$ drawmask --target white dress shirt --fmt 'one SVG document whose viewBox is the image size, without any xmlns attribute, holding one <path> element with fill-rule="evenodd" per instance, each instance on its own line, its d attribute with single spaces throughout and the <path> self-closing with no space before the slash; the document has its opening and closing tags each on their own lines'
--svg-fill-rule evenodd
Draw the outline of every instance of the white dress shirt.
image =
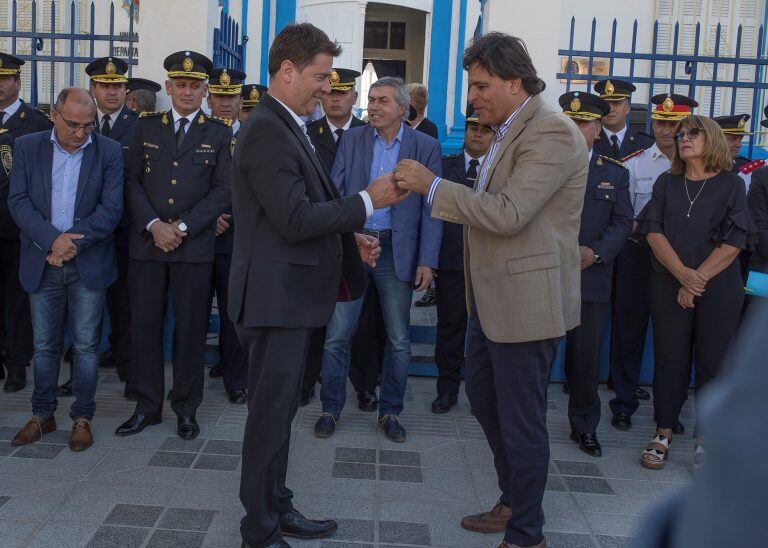
<svg viewBox="0 0 768 548">
<path fill-rule="evenodd" d="M 620 148 L 623 142 L 625 135 L 627 131 L 627 125 L 624 128 L 617 132 L 613 132 L 604 127 L 603 128 L 608 138 L 608 143 L 612 146 L 611 136 L 616 135 L 618 142 L 618 147 Z"/>
<path fill-rule="evenodd" d="M 6 108 L 1 109 L 5 114 L 0 122 L 1 123 L 5 123 L 17 112 L 21 105 L 21 100 L 17 98 L 17 100 Z"/>
<path fill-rule="evenodd" d="M 654 145 L 624 162 L 629 174 L 629 186 L 630 198 L 636 218 L 651 198 L 654 184 L 659 175 L 669 170 L 671 166 L 671 161 L 660 150 L 654 142 Z"/>
<path fill-rule="evenodd" d="M 338 136 L 336 132 L 339 129 L 341 129 L 346 132 L 350 128 L 352 119 L 352 114 L 349 118 L 343 127 L 336 127 L 330 120 L 326 115 L 326 120 L 335 142 L 338 142 Z"/>
<path fill-rule="evenodd" d="M 115 121 L 117 117 L 122 109 L 122 107 L 109 115 L 109 122 L 108 122 L 110 130 L 114 127 Z M 103 126 L 104 118 L 105 114 L 101 110 L 97 108 L 97 119 L 98 131 L 100 131 Z"/>
<path fill-rule="evenodd" d="M 471 157 L 465 150 L 464 154 L 465 166 L 465 172 L 468 171 L 469 167 L 470 161 L 474 159 L 477 160 L 478 164 L 478 173 L 481 165 L 482 166 L 485 156 L 485 155 L 475 158 Z"/>
</svg>

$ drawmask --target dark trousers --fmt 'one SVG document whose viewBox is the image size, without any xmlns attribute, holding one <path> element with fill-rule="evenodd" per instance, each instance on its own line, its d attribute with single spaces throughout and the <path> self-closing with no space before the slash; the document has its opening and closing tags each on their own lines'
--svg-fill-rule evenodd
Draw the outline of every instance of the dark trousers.
<svg viewBox="0 0 768 548">
<path fill-rule="evenodd" d="M 738 328 L 744 298 L 743 281 L 736 261 L 720 274 L 710 280 L 703 295 L 694 299 L 695 309 L 684 309 L 676 302 L 680 284 L 673 276 L 665 273 L 654 272 L 651 277 L 650 297 L 654 339 L 654 409 L 659 428 L 672 428 L 677 424 L 680 411 L 686 399 L 691 373 L 692 361 L 695 372 L 695 387 L 697 392 L 716 376 Z"/>
<path fill-rule="evenodd" d="M 644 349 L 647 336 L 649 315 L 648 288 L 651 271 L 651 255 L 648 245 L 644 242 L 639 243 L 629 240 L 618 256 L 616 262 L 615 296 L 613 318 L 610 364 L 610 373 L 616 395 L 610 402 L 611 412 L 633 414 L 639 405 L 635 394 L 639 384 Z"/>
<path fill-rule="evenodd" d="M 106 295 L 106 301 L 110 322 L 110 328 L 109 343 L 114 356 L 116 369 L 120 380 L 127 382 L 127 387 L 133 391 L 135 382 L 130 375 L 131 356 L 130 351 L 131 333 L 130 296 L 128 280 L 129 260 L 129 251 L 127 247 L 115 246 L 116 251 L 118 274 L 118 278 L 108 289 Z"/>
<path fill-rule="evenodd" d="M 210 289 L 212 263 L 176 263 L 130 260 L 129 283 L 132 307 L 131 311 L 132 370 L 136 384 L 137 396 L 136 413 L 145 415 L 161 413 L 165 396 L 163 342 L 166 306 L 170 294 L 175 324 L 174 339 L 172 409 L 179 416 L 194 415 L 203 398 L 204 375 L 204 357 L 208 320 L 208 296 Z"/>
<path fill-rule="evenodd" d="M 32 358 L 33 350 L 33 334 L 31 321 L 29 296 L 22 286 L 19 280 L 19 263 L 20 243 L 19 239 L 0 239 L 0 282 L 2 286 L 0 290 L 0 296 L 2 300 L 0 307 L 0 313 L 4 327 L 4 338 L 3 345 L 5 366 L 10 374 L 24 374 Z"/>
<path fill-rule="evenodd" d="M 436 385 L 437 395 L 458 394 L 461 378 L 461 369 L 464 364 L 467 321 L 465 282 L 463 271 L 445 270 L 439 270 L 436 280 L 437 308 L 437 320 L 435 354 L 435 362 L 439 373 Z"/>
<path fill-rule="evenodd" d="M 210 294 L 208 309 L 210 313 L 214 291 L 216 295 L 220 326 L 219 333 L 219 352 L 224 371 L 223 380 L 225 389 L 229 394 L 236 390 L 245 390 L 247 386 L 247 361 L 238 339 L 233 322 L 229 319 L 228 310 L 228 286 L 231 262 L 231 254 L 215 254 L 212 277 L 212 290 Z"/>
<path fill-rule="evenodd" d="M 547 480 L 549 457 L 549 443 L 546 425 L 546 392 L 550 367 L 556 356 L 558 338 L 519 343 L 496 343 L 486 338 L 475 309 L 469 319 L 466 367 L 466 391 L 473 413 L 482 427 L 493 454 L 501 496 L 501 502 L 510 507 L 512 514 L 507 524 L 505 540 L 521 546 L 530 546 L 542 541 L 543 512 L 542 501 Z"/>
<path fill-rule="evenodd" d="M 581 302 L 581 324 L 566 334 L 565 372 L 571 391 L 569 396 L 568 417 L 572 430 L 580 434 L 595 433 L 600 420 L 600 401 L 598 393 L 598 377 L 601 337 L 609 312 L 609 303 Z"/>
<path fill-rule="evenodd" d="M 236 325 L 237 333 L 248 360 L 248 414 L 244 435 L 240 498 L 247 514 L 241 520 L 241 534 L 244 542 L 251 546 L 260 547 L 278 542 L 281 537 L 279 518 L 292 510 L 292 492 L 285 486 L 292 419 L 296 416 L 302 385 L 311 328 L 252 328 Z"/>
<path fill-rule="evenodd" d="M 386 335 L 380 301 L 375 287 L 370 287 L 366 294 L 358 325 L 351 344 L 349 378 L 357 392 L 368 391 L 374 391 L 381 368 L 386 340 Z M 320 377 L 326 333 L 326 327 L 313 329 L 310 339 L 303 385 L 303 393 L 308 394 L 314 387 Z"/>
</svg>

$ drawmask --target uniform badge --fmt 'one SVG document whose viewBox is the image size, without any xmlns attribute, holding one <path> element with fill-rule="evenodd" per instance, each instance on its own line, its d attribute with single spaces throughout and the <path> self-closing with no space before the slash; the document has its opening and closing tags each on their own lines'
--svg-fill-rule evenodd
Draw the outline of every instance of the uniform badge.
<svg viewBox="0 0 768 548">
<path fill-rule="evenodd" d="M 746 121 L 747 121 L 746 117 L 743 117 L 739 120 L 738 125 L 738 129 L 739 131 L 743 131 L 745 129 L 746 125 Z"/>
<path fill-rule="evenodd" d="M 320 127 L 318 131 L 321 136 L 324 132 L 324 128 L 322 127 Z"/>
<path fill-rule="evenodd" d="M 615 92 L 615 88 L 611 81 L 607 79 L 605 86 L 605 92 L 607 95 L 611 95 Z"/>
<path fill-rule="evenodd" d="M 164 125 L 167 125 L 168 123 L 168 118 L 166 113 L 164 113 L 161 119 L 161 123 Z"/>
<path fill-rule="evenodd" d="M 570 105 L 570 110 L 573 112 L 578 112 L 581 108 L 582 105 L 580 99 L 577 97 L 575 97 L 571 100 Z"/>
<path fill-rule="evenodd" d="M 0 161 L 4 170 L 6 175 L 10 175 L 11 170 L 12 166 L 12 149 L 10 145 L 2 145 L 0 148 Z"/>
<path fill-rule="evenodd" d="M 599 188 L 602 190 L 615 190 L 614 186 L 611 182 L 607 181 L 602 181 L 604 182 L 599 183 Z"/>
<path fill-rule="evenodd" d="M 26 117 L 26 113 L 23 111 L 21 111 L 19 115 L 20 119 L 24 119 Z"/>
<path fill-rule="evenodd" d="M 192 59 L 189 57 L 185 57 L 182 64 L 183 70 L 186 72 L 191 72 L 194 65 Z"/>
<path fill-rule="evenodd" d="M 223 69 L 223 71 L 220 77 L 220 84 L 224 86 L 226 86 L 230 85 L 231 79 L 229 75 L 228 74 L 226 69 Z"/>
<path fill-rule="evenodd" d="M 665 99 L 662 104 L 662 107 L 665 112 L 672 112 L 674 108 L 675 104 L 673 100 L 669 94 Z"/>
<path fill-rule="evenodd" d="M 340 82 L 340 78 L 338 73 L 334 70 L 333 70 L 330 75 L 329 77 L 329 81 L 331 85 L 336 85 Z"/>
<path fill-rule="evenodd" d="M 250 100 L 252 101 L 259 102 L 260 96 L 259 91 L 255 88 L 253 89 L 252 89 L 249 95 Z"/>
<path fill-rule="evenodd" d="M 199 119 L 198 117 L 197 123 L 200 125 L 204 124 L 205 120 L 205 118 L 203 114 L 200 114 Z"/>
<path fill-rule="evenodd" d="M 116 67 L 113 62 L 111 58 L 110 57 L 106 65 L 105 70 L 106 74 L 115 74 L 116 72 Z"/>
<path fill-rule="evenodd" d="M 595 163 L 597 166 L 601 166 L 603 165 L 603 161 L 602 158 L 598 157 Z"/>
</svg>

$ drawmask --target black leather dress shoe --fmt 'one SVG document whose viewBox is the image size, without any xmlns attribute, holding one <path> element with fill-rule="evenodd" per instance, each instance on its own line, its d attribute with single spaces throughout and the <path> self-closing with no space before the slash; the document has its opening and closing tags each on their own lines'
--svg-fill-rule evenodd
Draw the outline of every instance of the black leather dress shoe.
<svg viewBox="0 0 768 548">
<path fill-rule="evenodd" d="M 379 425 L 384 431 L 386 437 L 395 442 L 404 442 L 406 439 L 406 432 L 400 423 L 398 417 L 394 415 L 385 415 L 379 419 Z"/>
<path fill-rule="evenodd" d="M 146 415 L 134 414 L 125 422 L 118 427 L 115 432 L 115 435 L 120 436 L 127 436 L 139 433 L 148 426 L 158 424 L 162 422 L 161 416 L 157 415 Z"/>
<path fill-rule="evenodd" d="M 294 508 L 287 514 L 280 517 L 279 522 L 281 531 L 284 536 L 292 537 L 302 539 L 316 539 L 329 536 L 337 530 L 337 523 L 333 520 L 311 520 L 302 515 L 299 511 Z"/>
<path fill-rule="evenodd" d="M 439 396 L 431 403 L 431 411 L 436 414 L 443 414 L 449 412 L 451 407 L 457 405 L 458 395 L 456 394 L 444 394 Z"/>
<path fill-rule="evenodd" d="M 195 416 L 179 416 L 177 419 L 177 433 L 180 438 L 190 440 L 196 438 L 199 434 L 200 430 L 196 420 Z"/>
<path fill-rule="evenodd" d="M 116 357 L 111 347 L 106 350 L 100 354 L 99 367 L 115 367 L 116 363 Z"/>
<path fill-rule="evenodd" d="M 674 434 L 679 435 L 684 434 L 685 430 L 685 429 L 684 425 L 680 422 L 678 421 L 675 427 L 672 429 Z"/>
<path fill-rule="evenodd" d="M 571 439 L 579 444 L 581 450 L 593 457 L 601 457 L 602 455 L 601 446 L 597 438 L 595 433 L 582 434 L 571 431 Z"/>
<path fill-rule="evenodd" d="M 6 380 L 4 384 L 3 390 L 8 393 L 17 392 L 24 389 L 26 385 L 26 373 L 25 371 L 21 373 L 13 372 L 14 373 L 9 372 Z"/>
<path fill-rule="evenodd" d="M 210 369 L 209 373 L 209 377 L 214 378 L 223 377 L 224 373 L 224 366 L 222 362 L 219 362 Z"/>
<path fill-rule="evenodd" d="M 71 386 L 72 382 L 71 378 L 58 387 L 58 396 L 65 397 L 72 396 L 73 394 Z"/>
<path fill-rule="evenodd" d="M 237 404 L 244 404 L 248 402 L 247 394 L 247 390 L 243 389 L 244 390 L 234 390 L 228 394 L 229 402 Z"/>
<path fill-rule="evenodd" d="M 631 430 L 631 416 L 626 413 L 620 412 L 615 414 L 614 413 L 611 423 L 614 428 L 624 431 Z"/>
<path fill-rule="evenodd" d="M 358 402 L 358 406 L 361 411 L 370 412 L 376 411 L 378 406 L 378 400 L 375 391 L 369 390 L 365 390 L 357 393 Z"/>
<path fill-rule="evenodd" d="M 562 389 L 563 393 L 565 394 L 569 394 L 571 393 L 571 389 L 570 384 L 566 382 L 566 383 L 563 384 Z"/>
<path fill-rule="evenodd" d="M 330 437 L 335 433 L 337 417 L 330 413 L 322 413 L 315 425 L 314 430 L 315 437 L 326 438 Z"/>
<path fill-rule="evenodd" d="M 638 387 L 635 392 L 635 396 L 638 400 L 642 400 L 646 401 L 651 399 L 651 395 L 649 392 L 642 388 Z"/>
</svg>

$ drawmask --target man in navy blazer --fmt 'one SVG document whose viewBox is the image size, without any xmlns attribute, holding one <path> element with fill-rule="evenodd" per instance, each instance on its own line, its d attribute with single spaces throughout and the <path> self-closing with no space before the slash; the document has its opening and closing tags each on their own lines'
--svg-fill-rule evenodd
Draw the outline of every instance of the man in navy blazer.
<svg viewBox="0 0 768 548">
<path fill-rule="evenodd" d="M 405 441 L 405 432 L 398 419 L 402 409 L 410 359 L 410 310 L 413 289 L 425 290 L 433 279 L 433 269 L 437 269 L 443 222 L 432 218 L 425 198 L 414 194 L 398 205 L 376 211 L 365 223 L 365 232 L 379 239 L 383 251 L 374 268 L 366 268 L 366 285 L 374 283 L 380 296 L 387 337 L 380 391 L 379 422 L 387 437 L 394 441 Z M 391 171 L 400 159 L 417 160 L 435 172 L 441 172 L 441 150 L 437 140 L 410 127 L 404 122 L 410 102 L 409 92 L 400 78 L 385 77 L 374 83 L 369 90 L 369 125 L 349 129 L 341 138 L 331 175 L 342 195 L 351 195 L 365 189 L 375 178 Z M 322 368 L 322 383 L 321 398 L 323 411 L 315 427 L 317 437 L 328 437 L 334 433 L 336 424 L 346 399 L 345 389 L 349 363 L 350 344 L 365 297 L 357 300 L 337 303 L 333 318 L 327 329 Z"/>
<path fill-rule="evenodd" d="M 91 96 L 85 89 L 69 88 L 60 92 L 53 111 L 54 129 L 24 136 L 16 141 L 8 204 L 10 212 L 21 231 L 20 281 L 29 294 L 34 338 L 35 389 L 32 396 L 33 418 L 12 438 L 13 445 L 25 445 L 56 429 L 57 385 L 67 308 L 70 314 L 74 352 L 74 376 L 72 386 L 75 400 L 70 409 L 73 427 L 68 444 L 73 451 L 88 449 L 93 441 L 90 423 L 95 411 L 94 398 L 98 373 L 102 315 L 106 290 L 117 278 L 114 242 L 114 231 L 121 217 L 123 205 L 123 160 L 120 143 L 93 132 L 97 109 Z"/>
</svg>

